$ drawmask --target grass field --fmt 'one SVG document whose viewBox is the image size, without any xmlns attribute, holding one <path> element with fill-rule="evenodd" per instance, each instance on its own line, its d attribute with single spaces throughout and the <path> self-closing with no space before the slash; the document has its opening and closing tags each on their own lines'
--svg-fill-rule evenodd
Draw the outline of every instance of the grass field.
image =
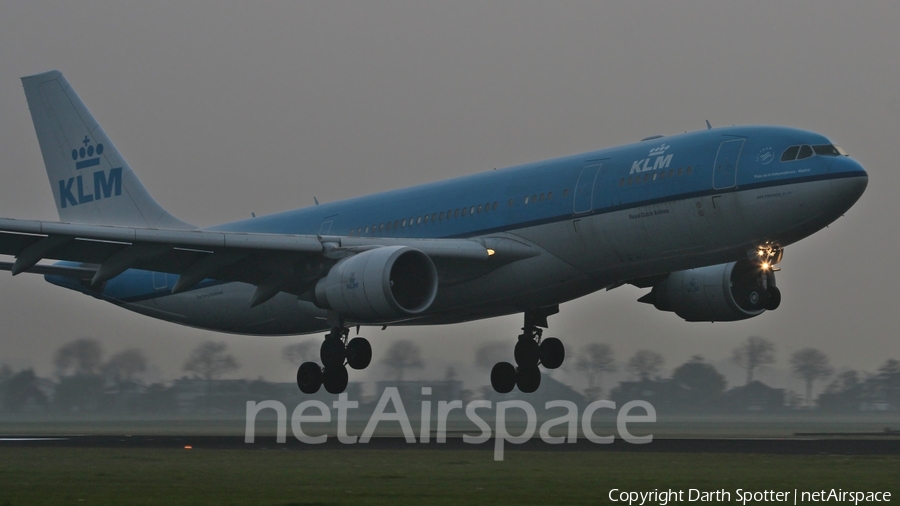
<svg viewBox="0 0 900 506">
<path fill-rule="evenodd" d="M 607 504 L 610 489 L 645 491 L 656 489 L 730 490 L 732 504 L 738 504 L 735 490 L 809 491 L 834 488 L 863 491 L 891 491 L 894 503 L 900 496 L 900 456 L 788 456 L 741 454 L 685 454 L 665 453 L 508 451 L 504 462 L 495 462 L 490 450 L 400 450 L 332 449 L 279 450 L 83 448 L 0 448 L 0 505 L 213 504 L 221 505 L 428 504 Z"/>
</svg>

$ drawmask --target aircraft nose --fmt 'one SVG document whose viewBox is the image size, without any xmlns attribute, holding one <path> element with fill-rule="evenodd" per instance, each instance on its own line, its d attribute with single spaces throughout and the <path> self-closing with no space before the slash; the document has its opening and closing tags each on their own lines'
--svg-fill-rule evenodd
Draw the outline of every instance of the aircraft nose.
<svg viewBox="0 0 900 506">
<path fill-rule="evenodd" d="M 868 175 L 864 167 L 858 162 L 848 157 L 838 157 L 831 167 L 831 173 L 843 176 L 841 186 L 843 195 L 850 205 L 856 202 L 862 195 L 866 189 L 868 184 Z"/>
</svg>

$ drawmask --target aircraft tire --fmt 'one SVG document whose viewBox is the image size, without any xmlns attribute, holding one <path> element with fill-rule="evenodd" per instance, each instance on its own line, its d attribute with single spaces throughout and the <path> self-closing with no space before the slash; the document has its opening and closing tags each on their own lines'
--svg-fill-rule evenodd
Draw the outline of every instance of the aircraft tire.
<svg viewBox="0 0 900 506">
<path fill-rule="evenodd" d="M 491 373 L 491 384 L 493 388 L 497 393 L 504 394 L 511 392 L 516 385 L 516 370 L 513 365 L 507 362 L 499 362 L 493 367 Z"/>
<path fill-rule="evenodd" d="M 539 347 L 541 365 L 548 369 L 555 369 L 561 366 L 565 357 L 565 350 L 563 344 L 558 338 L 549 338 L 543 339 Z"/>
<path fill-rule="evenodd" d="M 326 370 L 330 367 L 338 367 L 343 366 L 347 355 L 345 347 L 341 339 L 329 336 L 325 338 L 325 339 L 320 348 L 320 357 L 323 365 L 325 366 Z"/>
<path fill-rule="evenodd" d="M 768 310 L 773 311 L 779 307 L 781 302 L 781 292 L 777 287 L 773 286 L 769 286 L 767 290 L 767 300 L 765 305 L 765 309 Z"/>
<path fill-rule="evenodd" d="M 520 335 L 519 341 L 515 344 L 514 355 L 516 363 L 519 367 L 529 367 L 536 366 L 540 358 L 540 352 L 539 347 L 536 341 L 530 337 L 521 337 Z"/>
<path fill-rule="evenodd" d="M 345 367 L 342 365 L 337 367 L 326 367 L 323 374 L 323 382 L 326 392 L 333 394 L 339 394 L 345 391 L 348 384 L 348 373 Z"/>
<path fill-rule="evenodd" d="M 314 394 L 322 387 L 322 370 L 320 366 L 313 362 L 305 362 L 299 367 L 297 375 L 297 383 L 300 390 L 305 394 Z"/>
<path fill-rule="evenodd" d="M 357 370 L 365 369 L 370 364 L 372 356 L 372 349 L 368 339 L 357 337 L 349 341 L 346 347 L 347 362 L 350 367 Z"/>
<path fill-rule="evenodd" d="M 526 393 L 533 393 L 539 388 L 541 381 L 541 374 L 539 369 L 536 365 L 529 367 L 519 367 L 516 372 L 516 385 L 521 392 Z"/>
</svg>

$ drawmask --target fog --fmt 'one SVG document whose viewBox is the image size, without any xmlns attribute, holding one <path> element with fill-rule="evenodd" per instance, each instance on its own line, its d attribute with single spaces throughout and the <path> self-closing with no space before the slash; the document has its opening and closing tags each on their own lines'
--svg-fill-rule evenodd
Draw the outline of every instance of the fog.
<svg viewBox="0 0 900 506">
<path fill-rule="evenodd" d="M 0 4 L 0 162 L 4 176 L 0 191 L 0 217 L 58 220 L 19 77 L 55 68 L 63 72 L 157 200 L 180 219 L 203 226 L 330 201 L 631 142 L 656 134 L 670 134 L 732 124 L 779 124 L 825 133 L 864 165 L 871 175 L 868 191 L 847 215 L 816 235 L 787 248 L 778 281 L 784 297 L 780 310 L 740 323 L 696 324 L 634 301 L 645 291 L 625 286 L 562 305 L 547 334 L 562 338 L 571 355 L 589 342 L 609 342 L 621 362 L 643 347 L 663 353 L 669 370 L 698 353 L 719 365 L 746 336 L 757 335 L 776 341 L 776 369 L 786 369 L 789 353 L 810 346 L 826 351 L 835 367 L 873 371 L 888 358 L 899 358 L 897 297 L 900 177 L 892 159 L 900 124 L 898 2 L 724 2 L 689 2 L 445 2 L 96 2 Z M 271 338 L 228 336 L 157 321 L 51 285 L 37 275 L 0 275 L 0 363 L 53 375 L 52 355 L 61 344 L 79 337 L 97 338 L 108 355 L 129 347 L 143 348 L 155 368 L 151 379 L 177 378 L 191 349 L 208 339 L 226 342 L 241 365 L 235 376 L 291 382 L 295 367 L 281 358 L 281 348 L 307 337 Z M 507 340 L 511 351 L 522 320 L 517 316 L 443 327 L 363 329 L 373 343 L 375 364 L 393 339 L 416 339 L 428 367 L 416 375 L 441 378 L 448 365 L 488 377 L 473 367 L 475 348 L 489 340 Z M 382 373 L 377 366 L 367 373 L 351 372 L 351 381 Z"/>
</svg>

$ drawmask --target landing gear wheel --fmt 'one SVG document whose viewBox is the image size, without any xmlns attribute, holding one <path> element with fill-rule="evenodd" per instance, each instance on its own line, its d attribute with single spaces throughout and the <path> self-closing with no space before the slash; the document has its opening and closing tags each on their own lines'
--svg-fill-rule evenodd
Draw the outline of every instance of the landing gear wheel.
<svg viewBox="0 0 900 506">
<path fill-rule="evenodd" d="M 765 309 L 772 311 L 776 309 L 780 306 L 781 298 L 781 292 L 777 287 L 773 286 L 768 286 L 767 293 L 768 297 L 765 305 Z"/>
<path fill-rule="evenodd" d="M 313 362 L 305 362 L 299 367 L 297 375 L 297 383 L 300 390 L 306 394 L 313 394 L 317 392 L 322 385 L 322 370 L 320 366 Z"/>
<path fill-rule="evenodd" d="M 343 342 L 340 338 L 328 336 L 321 345 L 320 352 L 320 356 L 322 363 L 325 367 L 327 369 L 331 367 L 343 367 L 346 356 L 346 350 Z"/>
<path fill-rule="evenodd" d="M 519 341 L 516 343 L 514 351 L 515 361 L 519 367 L 527 367 L 536 366 L 540 358 L 540 351 L 537 342 L 530 336 L 523 335 L 519 337 Z"/>
<path fill-rule="evenodd" d="M 347 362 L 350 367 L 357 370 L 365 369 L 370 364 L 372 355 L 372 349 L 368 340 L 364 338 L 358 337 L 349 341 L 346 347 Z"/>
<path fill-rule="evenodd" d="M 558 338 L 549 338 L 543 339 L 539 347 L 541 365 L 548 369 L 555 369 L 561 366 L 565 357 L 565 350 L 563 344 Z"/>
<path fill-rule="evenodd" d="M 516 384 L 519 390 L 525 393 L 533 393 L 539 388 L 541 381 L 541 374 L 539 369 L 537 366 L 525 367 L 520 366 L 516 372 Z"/>
<path fill-rule="evenodd" d="M 345 367 L 342 365 L 335 367 L 326 367 L 322 376 L 324 386 L 326 391 L 332 394 L 339 394 L 345 391 L 348 384 L 348 373 Z"/>
<path fill-rule="evenodd" d="M 495 391 L 502 394 L 509 393 L 516 385 L 516 370 L 514 366 L 507 362 L 499 362 L 493 367 L 491 373 L 491 384 Z"/>
</svg>

